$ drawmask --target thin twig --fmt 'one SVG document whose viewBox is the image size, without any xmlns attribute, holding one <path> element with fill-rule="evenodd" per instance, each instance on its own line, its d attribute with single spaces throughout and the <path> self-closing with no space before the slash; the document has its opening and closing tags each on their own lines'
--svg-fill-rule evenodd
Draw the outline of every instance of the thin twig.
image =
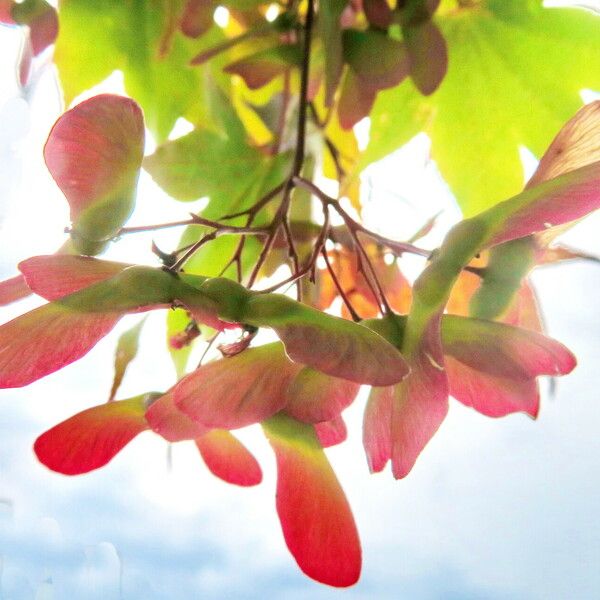
<svg viewBox="0 0 600 600">
<path fill-rule="evenodd" d="M 125 235 L 143 232 L 147 232 L 176 227 L 190 225 L 194 224 L 194 220 L 190 219 L 177 221 L 143 226 L 125 227 L 121 228 L 114 237 L 119 237 Z"/>
<path fill-rule="evenodd" d="M 243 276 L 242 265 L 242 256 L 246 240 L 246 236 L 242 235 L 239 240 L 233 255 L 231 259 L 227 263 L 220 272 L 220 276 L 222 276 L 232 264 L 236 263 L 237 275 L 237 279 L 238 283 L 242 283 Z M 255 217 L 255 214 L 249 214 L 246 221 L 246 226 L 249 227 L 252 223 Z"/>
<path fill-rule="evenodd" d="M 197 368 L 201 367 L 208 353 L 218 337 L 220 336 L 222 332 L 218 331 L 208 340 L 207 345 L 207 346 L 203 352 L 199 361 Z"/>
<path fill-rule="evenodd" d="M 358 236 L 357 232 L 350 228 L 349 229 L 355 245 L 358 249 L 359 271 L 363 276 L 373 295 L 380 307 L 382 314 L 389 314 L 393 312 L 389 304 L 382 286 L 370 259 Z M 365 262 L 370 272 L 370 275 L 365 271 L 364 266 Z"/>
<path fill-rule="evenodd" d="M 223 224 L 217 221 L 210 220 L 200 216 L 192 215 L 192 219 L 194 224 L 202 225 L 214 228 L 218 231 L 218 235 L 227 234 L 234 234 L 267 235 L 269 232 L 268 228 L 264 227 L 236 226 Z"/>
<path fill-rule="evenodd" d="M 288 247 L 288 253 L 292 261 L 293 268 L 293 272 L 296 273 L 300 270 L 299 265 L 299 258 L 296 249 L 288 218 L 287 217 L 283 219 L 282 227 L 283 226 L 284 235 L 286 239 Z M 296 285 L 297 293 L 297 300 L 300 301 L 302 300 L 302 289 L 300 284 Z"/>
<path fill-rule="evenodd" d="M 178 258 L 176 262 L 170 267 L 169 266 L 169 271 L 175 272 L 179 271 L 188 259 L 198 250 L 204 245 L 212 240 L 216 239 L 217 235 L 217 230 L 213 230 L 212 232 L 203 236 L 200 240 L 193 244 L 184 252 L 182 256 Z"/>
<path fill-rule="evenodd" d="M 171 222 L 141 226 L 127 227 L 122 228 L 117 232 L 116 237 L 129 234 L 154 231 L 181 226 L 200 225 L 210 227 L 219 231 L 219 234 L 246 234 L 265 235 L 267 232 L 265 228 L 261 228 L 241 227 L 223 224 L 194 214 L 189 219 Z"/>
<path fill-rule="evenodd" d="M 383 245 L 387 247 L 393 252 L 397 254 L 410 253 L 428 258 L 431 256 L 431 252 L 413 245 L 409 243 L 392 240 L 368 229 L 353 219 L 341 206 L 338 200 L 324 193 L 321 189 L 311 182 L 301 177 L 294 177 L 294 184 L 311 192 L 323 202 L 334 207 L 336 211 L 342 218 L 350 231 L 359 231 Z"/>
<path fill-rule="evenodd" d="M 296 147 L 292 172 L 292 176 L 299 176 L 301 172 L 304 162 L 308 97 L 309 74 L 310 68 L 310 57 L 312 37 L 312 30 L 314 15 L 314 0 L 308 0 L 304 29 L 303 52 L 301 74 L 300 98 Z"/>
<path fill-rule="evenodd" d="M 361 319 L 357 312 L 355 310 L 349 298 L 343 288 L 330 262 L 326 251 L 324 247 L 321 249 L 321 253 L 324 259 L 329 273 L 336 287 L 341 298 L 349 312 L 355 322 L 359 322 Z"/>
<path fill-rule="evenodd" d="M 280 193 L 282 192 L 288 182 L 284 181 L 271 190 L 250 207 L 236 213 L 232 213 L 221 217 L 220 220 L 227 220 L 246 215 L 255 215 L 265 206 L 271 201 Z"/>
<path fill-rule="evenodd" d="M 324 246 L 329 234 L 329 214 L 327 206 L 323 205 L 324 217 L 324 223 L 318 238 L 317 239 L 311 255 L 303 267 L 286 279 L 268 288 L 259 291 L 262 293 L 268 293 L 276 290 L 283 285 L 295 282 L 313 270 L 315 267 L 318 256 Z"/>
</svg>

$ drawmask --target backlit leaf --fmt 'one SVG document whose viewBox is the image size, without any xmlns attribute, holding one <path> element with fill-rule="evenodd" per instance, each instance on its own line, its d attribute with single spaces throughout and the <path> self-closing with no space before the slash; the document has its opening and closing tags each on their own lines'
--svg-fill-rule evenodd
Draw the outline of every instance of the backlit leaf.
<svg viewBox="0 0 600 600">
<path fill-rule="evenodd" d="M 362 159 L 363 166 L 390 153 L 420 131 L 428 133 L 432 141 L 432 157 L 457 198 L 465 216 L 470 216 L 518 192 L 524 184 L 518 147 L 525 146 L 540 156 L 562 124 L 577 110 L 581 103 L 579 93 L 582 88 L 600 89 L 600 18 L 590 11 L 571 8 L 547 8 L 536 2 L 484 0 L 470 5 L 447 2 L 434 19 L 448 44 L 449 62 L 448 72 L 438 90 L 430 97 L 421 97 L 412 84 L 408 83 L 379 94 L 372 114 L 370 144 Z"/>
<path fill-rule="evenodd" d="M 104 94 L 92 97 L 63 114 L 52 128 L 44 149 L 44 156 L 47 167 L 68 201 L 73 228 L 72 236 L 74 245 L 84 254 L 95 254 L 100 250 L 104 241 L 114 236 L 130 215 L 134 207 L 138 176 L 143 154 L 144 136 L 144 124 L 141 110 L 133 100 L 120 96 Z"/>
<path fill-rule="evenodd" d="M 314 424 L 315 432 L 320 443 L 323 448 L 330 447 L 344 442 L 347 437 L 347 430 L 346 425 L 340 414 L 338 416 L 330 420 Z"/>
<path fill-rule="evenodd" d="M 106 312 L 118 312 L 122 314 L 169 307 L 173 304 L 182 304 L 201 322 L 221 329 L 226 325 L 217 318 L 218 304 L 197 288 L 187 284 L 182 278 L 161 269 L 139 266 L 131 266 L 115 276 L 88 287 L 57 301 L 60 305 L 77 311 L 101 313 Z M 186 276 L 192 280 L 204 281 L 204 278 Z"/>
<path fill-rule="evenodd" d="M 392 439 L 391 433 L 392 408 L 394 391 L 393 387 L 372 388 L 369 396 L 363 419 L 363 442 L 370 471 L 373 473 L 382 471 L 391 458 Z"/>
<path fill-rule="evenodd" d="M 275 414 L 285 407 L 287 401 L 286 389 L 301 366 L 291 362 L 286 356 L 280 343 L 274 343 L 246 350 L 231 358 L 224 358 L 204 365 L 182 379 L 173 389 L 173 394 L 177 407 L 195 421 L 207 427 L 233 429 L 260 422 Z"/>
<path fill-rule="evenodd" d="M 286 392 L 287 402 L 285 408 L 286 413 L 298 420 L 309 423 L 318 423 L 331 420 L 339 416 L 342 411 L 353 402 L 360 388 L 360 384 L 327 375 L 311 368 L 305 367 L 298 372 L 291 382 Z"/>
<path fill-rule="evenodd" d="M 280 415 L 272 418 L 262 425 L 274 451 L 277 463 L 277 484 L 276 505 L 286 544 L 302 570 L 313 579 L 337 587 L 344 587 L 354 584 L 359 578 L 361 567 L 361 549 L 356 526 L 345 495 L 317 439 L 312 427 Z"/>
<path fill-rule="evenodd" d="M 32 257 L 19 263 L 19 269 L 23 275 L 28 286 L 35 293 L 49 301 L 56 300 L 119 274 L 131 264 L 101 260 L 89 257 L 54 254 Z"/>
<path fill-rule="evenodd" d="M 144 417 L 146 395 L 129 399 L 108 403 L 85 410 L 62 422 L 38 437 L 34 445 L 34 450 L 39 460 L 51 470 L 67 475 L 74 475 L 86 473 L 104 466 L 125 446 L 140 433 L 149 428 Z"/>
<path fill-rule="evenodd" d="M 437 26 L 431 20 L 433 15 L 439 4 L 439 0 L 409 0 L 400 12 L 400 17 L 404 41 L 410 58 L 411 68 L 411 77 L 418 90 L 425 95 L 429 95 L 437 89 L 446 73 L 448 64 L 447 48 L 444 38 Z"/>
<path fill-rule="evenodd" d="M 260 51 L 237 61 L 226 66 L 225 71 L 229 73 L 236 74 L 243 78 L 247 86 L 251 89 L 257 89 L 265 85 L 275 78 L 291 68 L 299 65 L 301 61 L 301 49 L 296 45 L 282 45 Z"/>
<path fill-rule="evenodd" d="M 476 217 L 490 229 L 486 246 L 495 245 L 534 233 L 541 232 L 554 226 L 574 221 L 592 212 L 600 207 L 600 160 L 527 189 L 519 195 L 500 203 Z"/>
<path fill-rule="evenodd" d="M 67 105 L 79 94 L 97 84 L 117 70 L 122 70 L 126 92 L 143 107 L 147 125 L 158 141 L 165 140 L 178 117 L 185 117 L 194 121 L 203 103 L 202 71 L 188 67 L 188 63 L 198 50 L 198 44 L 177 31 L 178 21 L 184 5 L 182 0 L 163 2 L 155 0 L 141 0 L 133 4 L 116 0 L 60 0 L 60 28 L 55 50 L 55 61 Z M 201 43 L 210 45 L 223 36 L 217 27 L 201 38 Z"/>
<path fill-rule="evenodd" d="M 389 37 L 384 33 L 374 30 L 361 31 L 355 30 L 346 30 L 343 35 L 344 57 L 349 66 L 342 89 L 338 111 L 340 122 L 344 128 L 350 128 L 361 119 L 368 115 L 379 90 L 395 86 L 407 76 L 409 71 L 409 59 L 403 44 Z"/>
<path fill-rule="evenodd" d="M 434 318 L 428 324 L 418 345 L 414 346 L 406 339 L 402 347 L 409 361 L 411 372 L 403 382 L 394 387 L 391 422 L 392 448 L 391 446 L 392 471 L 395 478 L 403 478 L 409 473 L 422 450 L 439 428 L 448 411 L 448 385 L 444 365 L 443 351 L 439 339 L 438 321 Z"/>
<path fill-rule="evenodd" d="M 519 380 L 493 376 L 488 373 L 483 373 L 447 355 L 445 365 L 448 376 L 450 394 L 464 404 L 489 417 L 501 417 L 516 412 L 526 412 L 535 419 L 539 410 L 539 395 L 537 383 L 534 379 Z"/>
<path fill-rule="evenodd" d="M 272 327 L 283 342 L 290 358 L 334 377 L 340 377 L 354 382 L 375 385 L 389 385 L 400 381 L 407 373 L 406 363 L 400 353 L 381 337 L 363 326 L 349 321 L 328 315 L 279 294 L 259 294 L 251 297 L 248 301 L 245 322 L 258 326 Z"/>
<path fill-rule="evenodd" d="M 215 429 L 196 439 L 196 444 L 203 459 L 210 471 L 216 476 L 226 482 L 244 487 L 258 485 L 262 480 L 262 470 L 254 457 L 237 438 L 228 431 L 221 429 Z"/>
<path fill-rule="evenodd" d="M 139 337 L 145 321 L 144 319 L 131 328 L 122 333 L 118 341 L 116 349 L 113 381 L 109 397 L 109 401 L 113 401 L 121 384 L 128 366 L 135 358 L 138 352 L 139 344 Z"/>
<path fill-rule="evenodd" d="M 477 370 L 497 376 L 520 380 L 530 379 L 540 375 L 563 375 L 572 371 L 576 364 L 575 358 L 567 348 L 558 342 L 538 333 L 490 321 L 446 315 L 442 320 L 442 339 L 444 352 Z"/>
<path fill-rule="evenodd" d="M 48 304 L 16 318 L 0 327 L 0 388 L 21 387 L 58 370 L 84 356 L 104 337 L 111 331 L 122 315 L 117 313 L 88 314 L 54 304 Z"/>
<path fill-rule="evenodd" d="M 560 131 L 544 154 L 534 174 L 526 186 L 532 187 L 540 183 L 581 167 L 600 160 L 600 101 L 595 101 L 583 107 L 562 127 Z"/>
<path fill-rule="evenodd" d="M 18 275 L 0 282 L 0 306 L 4 306 L 28 296 L 32 293 L 25 280 L 25 279 L 22 275 Z"/>
<path fill-rule="evenodd" d="M 523 280 L 535 263 L 535 249 L 531 239 L 527 237 L 518 239 L 497 246 L 491 250 L 489 260 L 484 270 L 480 287 L 475 291 L 470 303 L 470 314 L 474 317 L 486 319 L 494 319 L 501 315 L 507 310 Z"/>
<path fill-rule="evenodd" d="M 432 353 L 438 336 L 427 330 L 419 346 L 410 354 L 412 371 L 406 379 L 396 386 L 372 389 L 364 415 L 363 439 L 370 470 L 380 472 L 391 458 L 394 477 L 406 477 L 420 453 L 441 424 L 448 410 L 448 392 L 460 401 L 486 415 L 496 417 L 522 411 L 536 417 L 539 406 L 539 397 L 535 377 L 546 374 L 558 375 L 570 372 L 575 366 L 575 358 L 563 345 L 538 333 L 499 323 L 445 314 L 441 319 L 441 338 L 443 355 Z M 365 322 L 398 347 L 411 349 L 404 338 L 411 318 L 396 316 Z M 428 321 L 428 328 L 436 327 L 438 322 L 435 317 Z"/>
<path fill-rule="evenodd" d="M 241 198 L 264 169 L 268 168 L 270 160 L 262 156 L 258 150 L 248 145 L 242 140 L 204 129 L 198 129 L 182 137 L 159 146 L 155 153 L 145 159 L 144 166 L 160 186 L 176 199 L 186 201 L 196 200 L 202 197 L 207 196 L 220 207 L 221 214 L 227 213 L 233 203 L 231 213 L 235 207 L 231 197 Z"/>
<path fill-rule="evenodd" d="M 192 420 L 184 413 L 177 408 L 175 404 L 173 394 L 171 390 L 159 398 L 150 405 L 145 413 L 146 420 L 151 429 L 166 440 L 170 442 L 176 442 L 196 439 L 208 432 L 208 428 L 203 426 Z"/>
<path fill-rule="evenodd" d="M 544 250 L 555 238 L 573 225 L 574 220 L 555 227 L 547 227 L 533 236 L 508 242 L 491 249 L 489 264 L 486 269 L 481 287 L 472 299 L 471 310 L 473 316 L 485 318 L 494 318 L 503 312 L 516 293 L 522 278 L 535 264 L 545 260 Z M 527 184 L 526 188 L 531 188 L 540 183 L 600 160 L 600 102 L 596 101 L 582 108 L 563 126 L 542 158 L 535 173 Z"/>
</svg>

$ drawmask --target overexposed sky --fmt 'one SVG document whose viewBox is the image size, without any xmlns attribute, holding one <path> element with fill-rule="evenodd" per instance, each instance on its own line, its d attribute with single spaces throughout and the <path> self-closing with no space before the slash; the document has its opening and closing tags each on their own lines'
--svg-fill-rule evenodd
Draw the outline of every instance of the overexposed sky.
<svg viewBox="0 0 600 600">
<path fill-rule="evenodd" d="M 265 469 L 265 481 L 256 489 L 238 489 L 214 479 L 201 463 L 192 444 L 176 444 L 169 471 L 165 443 L 149 432 L 139 437 L 105 469 L 72 479 L 49 472 L 37 462 L 30 447 L 38 434 L 77 411 L 105 401 L 110 385 L 115 337 L 136 318 L 129 318 L 81 361 L 26 388 L 0 391 L 0 599 L 126 599 L 252 598 L 311 599 L 329 598 L 437 600 L 593 599 L 600 589 L 600 480 L 600 418 L 597 376 L 600 336 L 597 311 L 600 271 L 597 265 L 581 263 L 538 271 L 535 275 L 550 333 L 568 345 L 580 359 L 576 372 L 559 382 L 555 397 L 546 397 L 537 423 L 520 414 L 493 421 L 453 402 L 449 417 L 405 481 L 395 482 L 389 473 L 369 476 L 360 441 L 360 424 L 364 398 L 348 409 L 349 442 L 328 452 L 353 507 L 364 549 L 364 572 L 359 584 L 346 592 L 323 587 L 302 576 L 286 550 L 275 515 L 273 458 L 255 427 L 241 432 Z M 21 98 L 14 82 L 14 62 L 19 42 L 17 31 L 1 28 L 0 41 L 0 279 L 13 275 L 16 262 L 31 255 L 50 253 L 60 245 L 68 218 L 66 204 L 43 166 L 41 149 L 48 131 L 61 109 L 51 70 L 44 73 L 29 99 Z M 427 214 L 442 209 L 442 226 L 456 221 L 458 212 L 428 155 L 427 140 L 422 137 L 367 173 L 364 184 L 372 192 L 366 218 L 382 229 L 399 214 L 406 226 L 419 225 Z M 122 390 L 122 398 L 149 389 L 164 389 L 173 382 L 173 371 L 162 348 L 163 316 L 152 315 L 143 336 L 143 355 L 131 367 Z M 184 217 L 191 206 L 170 201 L 144 174 L 141 180 L 139 208 L 131 221 L 139 224 Z M 567 234 L 568 243 L 600 255 L 597 214 Z M 148 262 L 151 236 L 131 236 L 110 249 L 111 256 Z M 0 310 L 0 321 L 5 321 L 37 302 L 31 300 Z M 154 237 L 167 247 L 176 240 L 177 232 L 162 232 Z M 120 91 L 117 74 L 103 88 Z"/>
</svg>

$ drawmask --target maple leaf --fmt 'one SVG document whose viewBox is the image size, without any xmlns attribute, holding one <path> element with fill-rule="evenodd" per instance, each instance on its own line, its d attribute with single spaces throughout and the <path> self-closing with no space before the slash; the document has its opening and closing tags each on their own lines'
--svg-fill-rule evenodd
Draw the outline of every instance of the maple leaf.
<svg viewBox="0 0 600 600">
<path fill-rule="evenodd" d="M 198 48 L 194 41 L 175 31 L 182 4 L 177 2 L 155 5 L 149 2 L 140 2 L 134 8 L 118 0 L 102 0 L 101 4 L 87 0 L 62 0 L 60 8 L 60 30 L 56 44 L 54 61 L 57 66 L 60 81 L 67 105 L 82 92 L 102 81 L 117 69 L 123 71 L 126 90 L 143 108 L 147 125 L 160 142 L 167 137 L 177 118 L 184 115 L 194 120 L 204 104 L 202 89 L 202 70 L 185 68 Z M 213 36 L 222 39 L 218 29 L 214 28 L 204 37 L 209 45 Z M 103 18 L 97 19 L 100 10 Z"/>
<path fill-rule="evenodd" d="M 455 195 L 464 215 L 469 217 L 518 192 L 524 184 L 519 147 L 525 146 L 538 156 L 542 154 L 564 122 L 581 106 L 580 91 L 585 88 L 600 89 L 600 17 L 593 12 L 579 8 L 546 8 L 539 1 L 512 0 L 460 3 L 453 0 L 444 3 L 434 19 L 448 45 L 448 70 L 438 90 L 430 96 L 424 98 L 410 81 L 380 93 L 372 111 L 369 146 L 361 157 L 360 169 L 397 149 L 422 130 L 432 139 L 431 155 Z"/>
</svg>

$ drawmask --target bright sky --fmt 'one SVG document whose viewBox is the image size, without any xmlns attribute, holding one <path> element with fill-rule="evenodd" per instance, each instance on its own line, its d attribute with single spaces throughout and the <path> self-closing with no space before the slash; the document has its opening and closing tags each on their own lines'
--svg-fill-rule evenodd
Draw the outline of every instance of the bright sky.
<svg viewBox="0 0 600 600">
<path fill-rule="evenodd" d="M 278 598 L 285 599 L 323 598 L 384 599 L 592 599 L 600 588 L 600 479 L 600 422 L 596 376 L 600 344 L 600 325 L 596 317 L 600 274 L 598 266 L 584 263 L 540 271 L 535 274 L 550 332 L 573 349 L 581 363 L 575 373 L 559 383 L 555 398 L 546 398 L 537 423 L 519 414 L 495 422 L 453 402 L 450 415 L 407 479 L 396 483 L 388 473 L 369 476 L 360 442 L 361 401 L 349 409 L 350 442 L 328 452 L 353 506 L 364 548 L 364 572 L 360 583 L 346 593 L 319 586 L 301 575 L 285 548 L 275 515 L 273 457 L 255 429 L 240 432 L 266 469 L 265 483 L 255 489 L 231 488 L 208 474 L 191 444 L 176 444 L 169 471 L 165 443 L 151 433 L 140 436 L 104 470 L 72 479 L 49 472 L 36 461 L 30 446 L 39 433 L 79 410 L 104 401 L 110 387 L 112 356 L 117 334 L 132 321 L 127 321 L 80 362 L 24 389 L 0 392 L 0 598 L 4 600 L 81 598 L 100 599 Z M 20 97 L 12 73 L 18 42 L 16 31 L 0 29 L 0 279 L 13 275 L 17 260 L 52 251 L 61 244 L 68 217 L 65 203 L 43 166 L 41 148 L 49 129 L 61 110 L 51 71 L 44 74 L 27 100 Z M 366 219 L 383 230 L 399 213 L 409 232 L 440 208 L 444 227 L 456 220 L 458 211 L 428 156 L 427 139 L 418 137 L 410 147 L 371 169 L 364 182 L 372 197 Z M 170 385 L 174 374 L 161 348 L 163 319 L 155 314 L 144 334 L 143 355 L 131 366 L 121 397 Z M 142 175 L 139 209 L 130 222 L 140 224 L 184 217 L 190 208 L 170 200 Z M 570 244 L 600 255 L 597 214 L 567 234 Z M 111 248 L 111 256 L 148 262 L 150 237 L 130 237 Z M 34 300 L 0 310 L 2 323 L 27 309 Z M 178 234 L 166 232 L 154 237 L 167 248 Z M 120 91 L 117 75 L 102 88 Z"/>
</svg>

